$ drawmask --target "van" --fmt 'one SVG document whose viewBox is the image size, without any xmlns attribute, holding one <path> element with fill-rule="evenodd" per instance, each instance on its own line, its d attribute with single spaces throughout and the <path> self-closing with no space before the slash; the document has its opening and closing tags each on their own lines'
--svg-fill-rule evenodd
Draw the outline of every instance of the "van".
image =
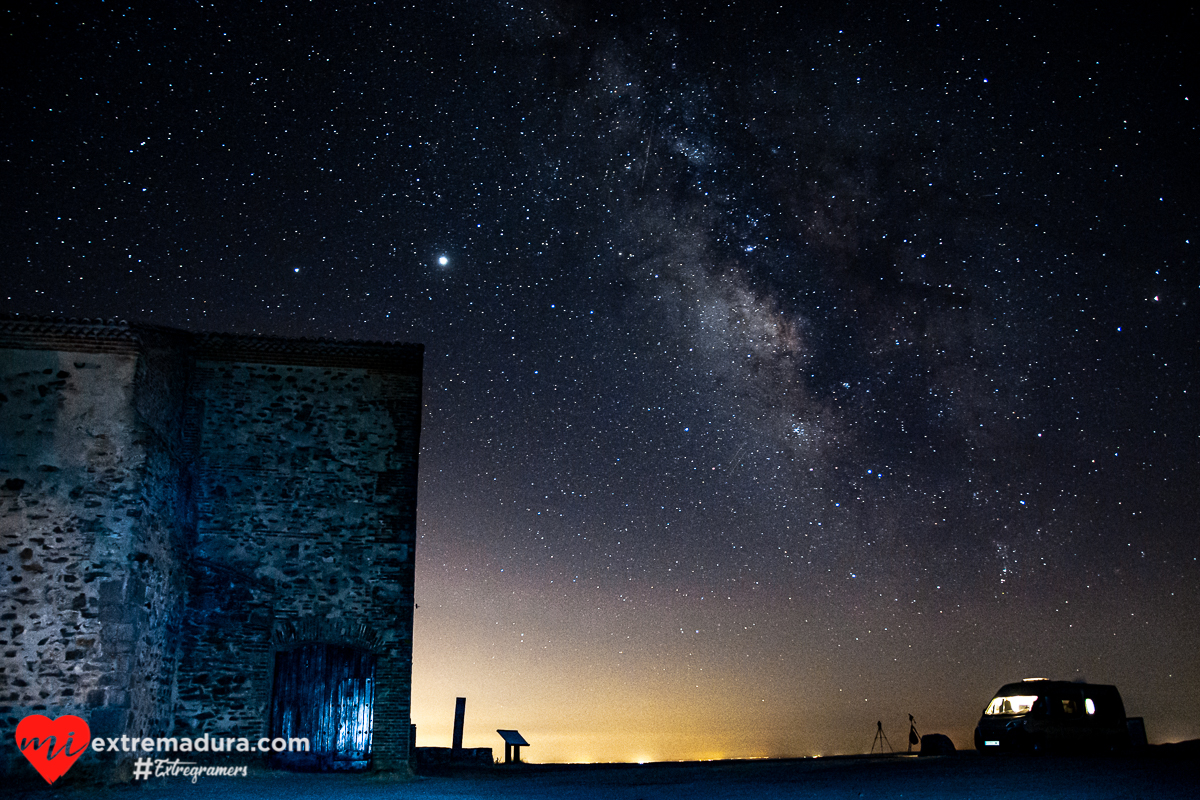
<svg viewBox="0 0 1200 800">
<path fill-rule="evenodd" d="M 984 710 L 975 732 L 975 748 L 983 753 L 1064 751 L 1077 752 L 1112 752 L 1126 748 L 1129 744 L 1125 710 L 1121 696 L 1115 686 L 1036 679 L 1027 679 L 1021 682 L 1006 684 L 998 691 Z"/>
</svg>

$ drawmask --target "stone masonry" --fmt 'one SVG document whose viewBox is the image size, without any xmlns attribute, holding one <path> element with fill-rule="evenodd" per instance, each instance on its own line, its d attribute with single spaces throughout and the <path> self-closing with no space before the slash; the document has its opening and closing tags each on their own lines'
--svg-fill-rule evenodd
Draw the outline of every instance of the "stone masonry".
<svg viewBox="0 0 1200 800">
<path fill-rule="evenodd" d="M 423 349 L 418 345 L 296 340 L 193 333 L 124 323 L 0 317 L 0 734 L 9 745 L 0 750 L 0 771 L 32 771 L 12 745 L 15 726 L 27 714 L 76 714 L 88 721 L 94 736 L 269 736 L 275 654 L 310 642 L 355 648 L 375 654 L 373 768 L 406 769 L 408 756 L 414 541 Z M 128 760 L 87 753 L 70 773 L 118 774 Z"/>
</svg>

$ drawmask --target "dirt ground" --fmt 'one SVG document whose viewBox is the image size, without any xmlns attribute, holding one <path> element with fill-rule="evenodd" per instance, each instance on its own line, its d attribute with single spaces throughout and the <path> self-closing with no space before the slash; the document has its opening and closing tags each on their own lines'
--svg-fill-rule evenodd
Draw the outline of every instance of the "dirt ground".
<svg viewBox="0 0 1200 800">
<path fill-rule="evenodd" d="M 1170 750 L 1152 748 L 1145 755 L 1110 758 L 1056 757 L 984 757 L 971 752 L 941 757 L 839 757 L 816 759 L 632 765 L 527 765 L 476 770 L 403 781 L 368 775 L 282 773 L 251 770 L 247 777 L 200 777 L 194 784 L 185 778 L 153 778 L 130 785 L 107 788 L 69 785 L 69 774 L 62 779 L 64 785 L 35 787 L 9 796 L 39 798 L 122 800 L 208 800 L 212 798 L 379 800 L 472 800 L 476 798 L 509 798 L 525 800 L 655 800 L 662 798 L 765 800 L 776 798 L 811 798 L 815 800 L 841 800 L 845 798 L 977 798 L 981 800 L 1007 800 L 1019 798 L 1111 798 L 1120 800 L 1200 797 L 1200 762 L 1196 748 Z"/>
</svg>

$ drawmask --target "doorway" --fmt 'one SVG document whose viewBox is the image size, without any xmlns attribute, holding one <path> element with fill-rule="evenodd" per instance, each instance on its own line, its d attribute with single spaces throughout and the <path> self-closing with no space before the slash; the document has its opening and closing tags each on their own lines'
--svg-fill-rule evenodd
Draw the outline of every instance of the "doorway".
<svg viewBox="0 0 1200 800">
<path fill-rule="evenodd" d="M 320 644 L 307 644 L 276 654 L 271 723 L 271 738 L 308 738 L 310 745 L 309 752 L 272 753 L 272 766 L 301 771 L 327 771 L 364 770 L 370 768 L 375 678 L 375 654 L 357 648 Z"/>
</svg>

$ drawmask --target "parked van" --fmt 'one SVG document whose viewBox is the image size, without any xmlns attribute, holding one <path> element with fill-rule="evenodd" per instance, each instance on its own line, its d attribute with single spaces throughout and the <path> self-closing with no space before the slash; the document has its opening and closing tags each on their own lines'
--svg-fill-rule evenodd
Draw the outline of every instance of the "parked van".
<svg viewBox="0 0 1200 800">
<path fill-rule="evenodd" d="M 1034 679 L 1002 686 L 984 710 L 975 732 L 975 746 L 980 752 L 1019 751 L 1029 752 L 1056 751 L 1092 752 L 1112 752 L 1129 746 L 1125 709 L 1121 697 L 1115 686 Z"/>
</svg>

